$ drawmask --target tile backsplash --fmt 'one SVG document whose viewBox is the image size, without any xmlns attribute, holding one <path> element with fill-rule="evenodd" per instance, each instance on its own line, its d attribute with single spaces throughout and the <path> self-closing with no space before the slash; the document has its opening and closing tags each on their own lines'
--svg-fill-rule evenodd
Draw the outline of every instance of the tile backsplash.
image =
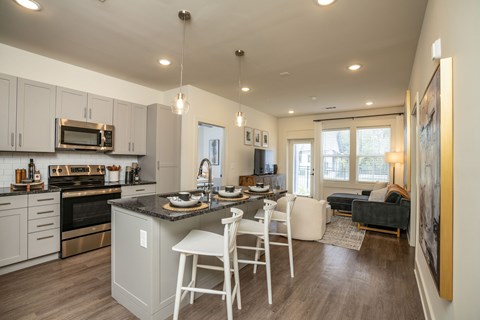
<svg viewBox="0 0 480 320">
<path fill-rule="evenodd" d="M 0 187 L 10 187 L 10 184 L 15 182 L 15 169 L 27 169 L 30 159 L 34 159 L 36 170 L 40 171 L 42 179 L 45 183 L 48 183 L 48 165 L 63 165 L 67 164 L 74 165 L 121 165 L 120 179 L 124 178 L 125 167 L 130 166 L 132 162 L 138 162 L 138 156 L 123 156 L 98 153 L 75 151 L 62 151 L 54 153 L 33 153 L 11 152 L 0 152 Z M 105 179 L 108 180 L 108 171 Z"/>
</svg>

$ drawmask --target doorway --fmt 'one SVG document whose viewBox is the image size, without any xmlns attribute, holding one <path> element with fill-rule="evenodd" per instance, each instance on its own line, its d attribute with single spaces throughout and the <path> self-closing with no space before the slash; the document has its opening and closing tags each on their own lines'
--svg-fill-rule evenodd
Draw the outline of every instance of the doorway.
<svg viewBox="0 0 480 320">
<path fill-rule="evenodd" d="M 290 189 L 295 194 L 299 196 L 313 197 L 313 140 L 289 140 L 289 173 Z"/>
<path fill-rule="evenodd" d="M 197 169 L 202 159 L 208 158 L 212 164 L 212 182 L 214 187 L 219 187 L 223 185 L 223 167 L 225 144 L 224 134 L 225 128 L 211 124 L 200 122 L 198 124 L 198 133 L 197 135 L 198 139 L 197 144 L 198 148 L 197 153 Z M 204 170 L 205 173 L 200 177 L 197 177 L 197 187 L 204 187 L 208 181 L 208 170 Z"/>
</svg>

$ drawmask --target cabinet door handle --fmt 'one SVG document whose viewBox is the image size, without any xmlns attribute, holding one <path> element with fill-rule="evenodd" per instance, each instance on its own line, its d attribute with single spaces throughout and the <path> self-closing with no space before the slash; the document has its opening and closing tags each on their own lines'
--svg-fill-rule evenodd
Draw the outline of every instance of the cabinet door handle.
<svg viewBox="0 0 480 320">
<path fill-rule="evenodd" d="M 132 152 L 134 152 L 134 142 L 132 142 Z"/>
<path fill-rule="evenodd" d="M 53 238 L 55 236 L 51 235 L 49 236 L 37 238 L 37 240 L 42 240 L 50 238 Z"/>
<path fill-rule="evenodd" d="M 19 133 L 19 147 L 22 147 L 22 133 Z"/>
<path fill-rule="evenodd" d="M 84 118 L 87 119 L 87 109 L 85 106 L 84 111 Z"/>
<path fill-rule="evenodd" d="M 43 227 L 47 226 L 54 225 L 54 223 L 49 223 L 45 224 L 37 225 L 37 227 Z"/>
<path fill-rule="evenodd" d="M 47 201 L 51 201 L 55 199 L 53 198 L 46 198 L 44 199 L 37 199 L 38 202 Z"/>
<path fill-rule="evenodd" d="M 5 203 L 0 203 L 0 205 L 11 205 L 11 203 L 9 202 Z"/>
<path fill-rule="evenodd" d="M 128 146 L 128 150 L 129 152 L 131 148 L 131 144 L 129 141 Z"/>
<path fill-rule="evenodd" d="M 11 146 L 14 147 L 14 134 L 12 131 L 11 136 Z"/>
<path fill-rule="evenodd" d="M 48 214 L 48 213 L 52 213 L 55 211 L 52 210 L 47 211 L 37 212 L 37 215 Z"/>
<path fill-rule="evenodd" d="M 90 107 L 89 112 L 89 119 L 92 119 L 92 110 Z"/>
<path fill-rule="evenodd" d="M 135 191 L 137 192 L 144 191 L 146 190 L 144 189 L 136 189 Z"/>
</svg>

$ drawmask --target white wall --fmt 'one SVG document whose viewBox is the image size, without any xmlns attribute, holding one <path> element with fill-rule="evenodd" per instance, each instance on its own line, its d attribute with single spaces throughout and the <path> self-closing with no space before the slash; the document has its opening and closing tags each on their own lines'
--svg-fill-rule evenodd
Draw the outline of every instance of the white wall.
<svg viewBox="0 0 480 320">
<path fill-rule="evenodd" d="M 69 64 L 9 46 L 0 43 L 0 73 L 9 74 L 15 76 L 92 93 L 145 105 L 163 101 L 163 92 L 159 91 Z M 107 165 L 116 164 L 122 165 L 121 178 L 123 175 L 125 166 L 137 161 L 137 156 L 115 156 L 98 153 L 70 152 L 62 152 L 41 154 L 37 153 L 5 152 L 0 152 L 0 187 L 6 187 L 14 182 L 14 169 L 19 168 L 25 168 L 30 158 L 34 158 L 45 181 L 47 177 L 47 165 L 52 164 L 103 164 Z"/>
<path fill-rule="evenodd" d="M 392 107 L 390 108 L 382 108 L 345 112 L 327 113 L 305 116 L 280 118 L 278 121 L 278 158 L 279 172 L 287 173 L 287 181 L 289 181 L 288 170 L 288 141 L 292 139 L 314 139 L 314 120 L 319 119 L 327 119 L 358 116 L 368 116 L 381 114 L 400 113 L 404 112 L 403 107 Z M 371 126 L 378 125 L 379 118 L 382 123 L 391 123 L 392 132 L 393 148 L 399 151 L 403 151 L 403 123 L 399 124 L 395 121 L 396 115 L 385 117 L 360 118 L 353 120 L 341 120 L 329 121 L 323 122 L 328 126 L 349 127 L 353 125 Z M 374 184 L 356 183 L 349 183 L 327 182 L 323 189 L 323 199 L 330 194 L 336 192 L 351 192 L 356 193 L 362 190 L 371 188 Z M 397 164 L 396 171 L 396 183 L 401 185 L 403 182 L 403 165 Z"/>
<path fill-rule="evenodd" d="M 416 270 L 424 303 L 427 307 L 427 316 L 433 319 L 480 319 L 480 306 L 478 292 L 480 285 L 480 251 L 478 247 L 480 240 L 480 219 L 478 197 L 480 174 L 478 163 L 480 155 L 480 134 L 478 134 L 478 125 L 480 117 L 480 109 L 478 105 L 480 98 L 480 68 L 478 62 L 480 54 L 480 1 L 476 0 L 429 0 L 418 45 L 410 81 L 410 88 L 413 100 L 417 91 L 422 97 L 436 66 L 431 60 L 430 51 L 431 45 L 437 38 L 441 38 L 442 48 L 442 57 L 453 57 L 454 161 L 454 176 L 453 245 L 453 302 L 439 298 L 437 291 L 420 247 L 416 245 Z"/>
<path fill-rule="evenodd" d="M 244 145 L 243 141 L 244 128 L 234 127 L 234 116 L 238 109 L 238 103 L 192 86 L 185 86 L 184 90 L 190 103 L 190 111 L 182 117 L 182 135 L 181 158 L 182 171 L 181 188 L 186 190 L 195 186 L 197 168 L 197 126 L 199 121 L 224 127 L 226 136 L 225 147 L 225 175 L 224 180 L 226 184 L 238 185 L 239 175 L 249 175 L 253 173 L 253 165 L 254 147 Z M 243 105 L 242 110 L 247 118 L 247 126 L 267 131 L 270 135 L 270 148 L 276 155 L 277 137 L 277 118 Z M 164 104 L 169 105 L 178 89 L 166 91 Z"/>
</svg>

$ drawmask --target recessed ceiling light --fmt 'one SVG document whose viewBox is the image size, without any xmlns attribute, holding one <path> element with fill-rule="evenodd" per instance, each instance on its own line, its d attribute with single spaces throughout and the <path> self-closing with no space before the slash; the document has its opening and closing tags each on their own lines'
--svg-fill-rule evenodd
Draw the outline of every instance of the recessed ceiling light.
<svg viewBox="0 0 480 320">
<path fill-rule="evenodd" d="M 250 88 L 248 87 L 243 87 L 240 89 L 244 92 L 246 92 L 250 91 Z"/>
<path fill-rule="evenodd" d="M 317 99 L 317 97 L 315 96 L 311 96 L 311 100 L 313 101 L 316 101 Z"/>
<path fill-rule="evenodd" d="M 289 110 L 288 113 L 290 114 L 294 114 L 294 110 Z"/>
<path fill-rule="evenodd" d="M 373 102 L 371 101 L 369 101 L 365 103 L 368 107 L 369 106 L 373 105 Z"/>
<path fill-rule="evenodd" d="M 362 65 L 358 64 L 355 64 L 351 65 L 347 68 L 352 71 L 356 71 L 362 68 Z"/>
<path fill-rule="evenodd" d="M 291 74 L 287 71 L 283 72 L 282 72 L 278 75 L 283 76 L 288 76 Z"/>
<path fill-rule="evenodd" d="M 167 66 L 171 65 L 171 61 L 166 59 L 161 59 L 158 61 L 161 65 L 166 66 Z"/>
<path fill-rule="evenodd" d="M 30 9 L 28 10 L 40 11 L 42 7 L 41 6 L 39 3 L 33 0 L 14 0 L 15 2 L 25 8 Z"/>
<path fill-rule="evenodd" d="M 321 6 L 326 6 L 330 5 L 337 0 L 317 0 L 317 3 Z"/>
</svg>

